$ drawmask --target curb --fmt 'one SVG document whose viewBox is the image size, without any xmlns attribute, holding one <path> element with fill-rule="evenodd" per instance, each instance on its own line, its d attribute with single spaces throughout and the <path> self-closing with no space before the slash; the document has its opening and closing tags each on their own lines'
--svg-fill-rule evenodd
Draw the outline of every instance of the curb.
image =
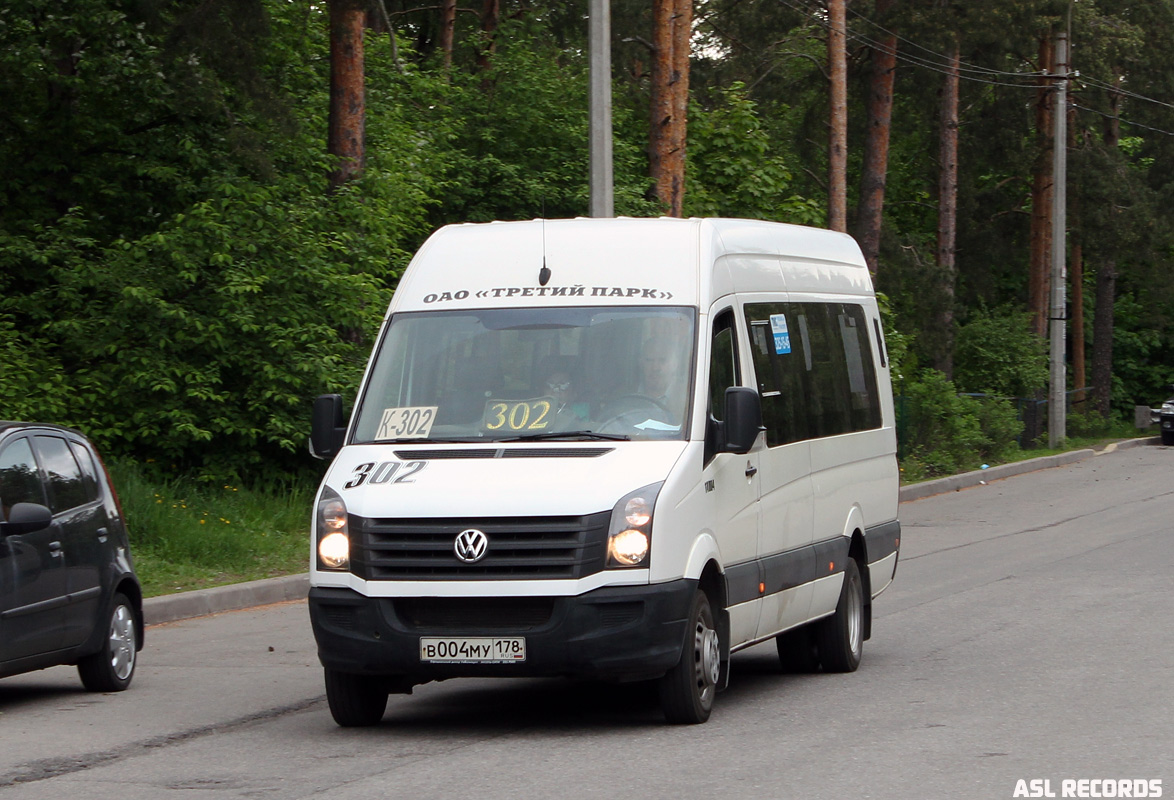
<svg viewBox="0 0 1174 800">
<path fill-rule="evenodd" d="M 1095 456 L 1133 447 L 1160 443 L 1159 437 L 1145 437 L 1111 443 L 1101 450 L 1085 449 L 1000 465 L 983 470 L 977 470 L 902 487 L 899 494 L 899 502 L 909 502 L 952 491 L 956 491 L 1025 473 L 1079 462 Z"/>
<path fill-rule="evenodd" d="M 309 590 L 309 572 L 295 575 L 284 576 L 148 598 L 143 601 L 144 624 L 151 625 L 292 600 L 305 600 Z"/>
<path fill-rule="evenodd" d="M 309 572 L 149 598 L 143 601 L 144 624 L 152 625 L 288 601 L 305 599 L 309 590 Z M 1101 451 L 1087 449 L 1006 464 L 902 487 L 899 496 L 900 502 L 908 502 L 1029 472 L 1074 463 L 1098 455 L 1133 447 L 1160 443 L 1158 436 L 1110 443 Z"/>
</svg>

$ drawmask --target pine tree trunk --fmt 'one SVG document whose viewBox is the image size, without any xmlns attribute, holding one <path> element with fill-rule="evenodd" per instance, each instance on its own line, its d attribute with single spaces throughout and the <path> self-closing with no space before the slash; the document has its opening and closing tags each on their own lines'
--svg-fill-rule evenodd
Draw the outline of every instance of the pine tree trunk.
<svg viewBox="0 0 1174 800">
<path fill-rule="evenodd" d="M 1106 418 L 1111 412 L 1112 385 L 1114 313 L 1116 275 L 1116 259 L 1108 256 L 1097 268 L 1095 304 L 1093 327 L 1093 352 L 1092 383 L 1094 408 Z M 1112 152 L 1118 147 L 1120 133 L 1118 121 L 1121 96 L 1118 91 L 1110 91 L 1110 112 L 1105 121 L 1104 146 Z M 1107 212 L 1112 217 L 1116 212 L 1110 208 Z"/>
<path fill-rule="evenodd" d="M 941 339 L 937 348 L 936 368 L 952 379 L 952 362 L 954 331 L 954 311 L 956 272 L 956 243 L 958 172 L 958 119 L 959 97 L 959 46 L 956 40 L 952 45 L 947 72 L 943 86 L 940 111 L 939 172 L 939 206 L 937 240 L 937 263 L 941 288 L 939 323 Z"/>
<path fill-rule="evenodd" d="M 828 177 L 828 227 L 832 230 L 846 232 L 846 226 L 847 110 L 846 49 L 846 0 L 828 0 L 828 54 L 830 75 Z"/>
<path fill-rule="evenodd" d="M 500 0 L 484 0 L 481 17 L 481 41 L 477 57 L 478 71 L 485 72 L 490 68 L 491 58 L 496 48 L 496 34 L 500 19 Z M 483 89 L 487 89 L 488 85 L 483 81 Z"/>
<path fill-rule="evenodd" d="M 684 190 L 690 43 L 692 16 L 692 0 L 653 0 L 653 57 L 651 75 L 649 165 L 656 195 L 670 216 L 682 216 Z"/>
<path fill-rule="evenodd" d="M 867 127 L 863 160 L 857 221 L 857 237 L 870 272 L 875 279 L 877 274 L 885 192 L 896 64 L 897 39 L 895 35 L 885 35 L 871 52 L 871 73 L 867 109 Z M 878 0 L 876 11 L 883 25 L 894 0 Z"/>
<path fill-rule="evenodd" d="M 453 54 L 456 11 L 456 0 L 442 0 L 441 7 L 441 24 L 439 38 L 439 46 L 443 55 L 443 67 L 446 74 L 451 71 Z"/>
<path fill-rule="evenodd" d="M 365 15 L 364 6 L 352 0 L 331 0 L 329 9 L 331 74 L 328 128 L 328 153 L 341 159 L 329 177 L 330 188 L 334 190 L 360 175 L 365 162 L 365 111 L 363 35 Z"/>
<path fill-rule="evenodd" d="M 1083 251 L 1078 229 L 1071 232 L 1072 239 L 1070 275 L 1071 295 L 1071 321 L 1073 378 L 1075 391 L 1072 403 L 1083 411 L 1082 405 L 1086 399 L 1085 387 L 1087 379 L 1086 368 L 1083 299 Z"/>
</svg>

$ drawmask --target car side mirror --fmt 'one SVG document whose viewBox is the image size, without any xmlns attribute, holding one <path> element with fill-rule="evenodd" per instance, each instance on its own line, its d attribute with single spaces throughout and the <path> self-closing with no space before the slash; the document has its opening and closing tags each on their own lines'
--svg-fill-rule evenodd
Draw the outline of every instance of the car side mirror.
<svg viewBox="0 0 1174 800">
<path fill-rule="evenodd" d="M 311 455 L 320 459 L 330 459 L 339 452 L 345 439 L 346 431 L 346 421 L 343 415 L 342 398 L 337 394 L 319 395 L 315 400 L 312 415 L 312 427 L 309 446 Z"/>
<path fill-rule="evenodd" d="M 741 454 L 749 452 L 761 432 L 765 429 L 762 423 L 761 400 L 757 390 L 747 387 L 729 387 L 725 393 L 725 408 L 723 428 L 724 440 L 723 451 Z"/>
<path fill-rule="evenodd" d="M 16 503 L 10 509 L 7 521 L 0 522 L 0 534 L 4 537 L 31 533 L 46 529 L 52 522 L 52 514 L 46 506 L 34 503 Z"/>
</svg>

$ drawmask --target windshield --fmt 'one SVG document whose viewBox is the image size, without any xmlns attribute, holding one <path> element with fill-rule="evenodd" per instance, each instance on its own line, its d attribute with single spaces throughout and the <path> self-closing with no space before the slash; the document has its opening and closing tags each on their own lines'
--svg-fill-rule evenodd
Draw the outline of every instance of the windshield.
<svg viewBox="0 0 1174 800">
<path fill-rule="evenodd" d="M 386 331 L 361 403 L 354 442 L 510 440 L 576 438 L 684 439 L 686 434 L 692 373 L 695 312 L 691 308 L 579 307 L 474 310 L 446 312 L 413 312 L 394 315 Z"/>
</svg>

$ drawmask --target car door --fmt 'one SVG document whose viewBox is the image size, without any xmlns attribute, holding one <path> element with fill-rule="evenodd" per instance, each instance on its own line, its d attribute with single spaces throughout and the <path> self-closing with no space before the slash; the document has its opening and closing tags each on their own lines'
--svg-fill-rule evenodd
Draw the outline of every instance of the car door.
<svg viewBox="0 0 1174 800">
<path fill-rule="evenodd" d="M 42 530 L 26 534 L 6 536 L 0 544 L 0 661 L 10 661 L 60 649 L 68 594 L 59 529 L 52 525 Z M 6 519 L 12 506 L 21 502 L 47 504 L 42 478 L 28 437 L 22 436 L 4 442 L 0 449 L 0 508 Z"/>
<path fill-rule="evenodd" d="M 69 647 L 82 643 L 89 635 L 97 618 L 101 589 L 100 584 L 103 546 L 107 536 L 104 510 L 98 500 L 96 489 L 83 480 L 83 473 L 67 439 L 57 435 L 39 434 L 33 437 L 33 447 L 45 478 L 50 510 L 54 513 L 54 527 L 59 531 L 68 602 L 64 609 L 62 646 Z"/>
<path fill-rule="evenodd" d="M 727 585 L 727 605 L 730 617 L 730 646 L 736 646 L 752 639 L 757 631 L 761 599 L 761 569 L 757 557 L 759 549 L 759 507 L 758 452 L 742 454 L 716 451 L 716 432 L 723 420 L 726 388 L 741 385 L 742 368 L 740 339 L 733 310 L 728 307 L 718 309 L 713 318 L 710 346 L 708 420 L 705 459 L 702 475 L 706 497 L 712 499 L 709 513 L 721 552 Z"/>
</svg>

